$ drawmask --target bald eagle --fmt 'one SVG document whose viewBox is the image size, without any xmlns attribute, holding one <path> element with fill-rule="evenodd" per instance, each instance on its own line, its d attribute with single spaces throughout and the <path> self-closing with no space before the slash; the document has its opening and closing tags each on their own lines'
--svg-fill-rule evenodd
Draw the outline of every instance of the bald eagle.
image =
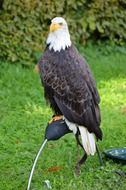
<svg viewBox="0 0 126 190">
<path fill-rule="evenodd" d="M 100 100 L 99 94 L 93 77 L 89 67 L 87 64 L 85 59 L 81 56 L 76 48 L 71 41 L 67 23 L 62 17 L 56 17 L 51 20 L 50 31 L 46 42 L 47 44 L 41 59 L 40 58 L 39 64 L 40 74 L 45 93 L 45 97 L 49 102 L 56 115 L 63 115 L 63 117 L 70 130 L 72 130 L 74 134 L 77 134 L 78 130 L 82 140 L 82 145 L 87 155 L 94 155 L 96 150 L 95 139 L 94 134 L 96 137 L 96 139 L 102 139 L 102 132 L 99 126 L 101 121 L 99 104 Z"/>
</svg>

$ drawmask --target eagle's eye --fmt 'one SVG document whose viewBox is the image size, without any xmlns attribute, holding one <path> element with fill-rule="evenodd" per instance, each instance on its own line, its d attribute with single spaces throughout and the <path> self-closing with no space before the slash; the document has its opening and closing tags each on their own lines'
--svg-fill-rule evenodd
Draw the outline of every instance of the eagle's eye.
<svg viewBox="0 0 126 190">
<path fill-rule="evenodd" d="M 61 26 L 64 24 L 61 22 L 58 24 Z"/>
</svg>

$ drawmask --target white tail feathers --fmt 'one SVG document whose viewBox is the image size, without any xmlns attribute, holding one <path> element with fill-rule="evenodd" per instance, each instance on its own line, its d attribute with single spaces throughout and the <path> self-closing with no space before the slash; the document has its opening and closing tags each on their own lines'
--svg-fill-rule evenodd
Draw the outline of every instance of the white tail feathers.
<svg viewBox="0 0 126 190">
<path fill-rule="evenodd" d="M 64 119 L 69 129 L 75 134 L 77 133 L 77 126 L 79 129 L 82 141 L 82 144 L 84 149 L 88 156 L 89 155 L 94 155 L 96 151 L 95 138 L 93 133 L 89 133 L 87 129 L 88 128 L 83 127 L 85 126 L 80 126 L 76 124 L 69 121 L 64 117 Z"/>
<path fill-rule="evenodd" d="M 74 136 L 77 132 L 77 125 L 76 124 L 69 121 L 64 117 L 66 123 L 68 127 L 72 132 L 73 130 Z"/>
<path fill-rule="evenodd" d="M 82 144 L 84 148 L 85 152 L 86 150 L 87 155 L 94 155 L 96 151 L 95 138 L 93 133 L 89 133 L 87 129 L 86 128 L 82 126 L 78 126 L 79 128 L 79 129 L 81 136 L 82 140 Z"/>
</svg>

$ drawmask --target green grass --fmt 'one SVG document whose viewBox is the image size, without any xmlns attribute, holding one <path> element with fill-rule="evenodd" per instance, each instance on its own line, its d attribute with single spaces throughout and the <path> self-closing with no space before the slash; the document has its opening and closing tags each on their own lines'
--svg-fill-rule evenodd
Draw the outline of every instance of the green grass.
<svg viewBox="0 0 126 190">
<path fill-rule="evenodd" d="M 47 106 L 43 97 L 43 92 L 38 74 L 33 71 L 33 69 L 24 68 L 19 65 L 13 65 L 6 63 L 1 63 L 0 74 L 0 190 L 25 190 L 27 186 L 28 177 L 35 156 L 44 137 L 44 132 L 46 125 L 52 114 L 51 109 Z M 46 178 L 51 181 L 52 189 L 55 190 L 112 190 L 122 190 L 126 189 L 126 181 L 125 177 L 120 176 L 113 171 L 120 170 L 126 172 L 126 165 L 117 164 L 112 161 L 105 161 L 106 166 L 102 167 L 99 166 L 97 155 L 93 157 L 89 157 L 85 164 L 82 167 L 81 174 L 78 178 L 74 174 L 74 168 L 76 161 L 77 150 L 74 135 L 70 134 L 57 141 L 50 141 L 47 145 L 42 156 L 40 158 L 33 177 L 31 190 L 44 190 L 43 182 Z M 101 151 L 113 147 L 126 147 L 126 114 L 123 110 L 126 106 L 126 55 L 118 52 L 111 53 L 107 55 L 100 53 L 99 49 L 95 47 L 96 48 L 90 48 L 80 51 L 85 53 L 87 59 L 90 64 L 96 78 L 101 97 L 102 124 L 101 125 L 104 135 L 103 141 L 99 143 Z M 53 166 L 58 166 L 61 168 L 54 172 L 47 169 Z"/>
</svg>

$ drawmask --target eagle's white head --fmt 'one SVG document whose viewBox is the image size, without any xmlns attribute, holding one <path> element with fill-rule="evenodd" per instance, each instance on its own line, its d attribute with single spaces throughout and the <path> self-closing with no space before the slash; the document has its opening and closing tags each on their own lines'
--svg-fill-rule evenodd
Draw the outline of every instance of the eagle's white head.
<svg viewBox="0 0 126 190">
<path fill-rule="evenodd" d="M 65 50 L 65 48 L 71 46 L 71 43 L 70 36 L 68 28 L 67 23 L 64 18 L 60 17 L 56 17 L 51 20 L 50 31 L 46 42 L 49 46 L 50 51 L 52 48 L 56 53 L 56 51 L 60 51 L 61 49 Z"/>
</svg>

